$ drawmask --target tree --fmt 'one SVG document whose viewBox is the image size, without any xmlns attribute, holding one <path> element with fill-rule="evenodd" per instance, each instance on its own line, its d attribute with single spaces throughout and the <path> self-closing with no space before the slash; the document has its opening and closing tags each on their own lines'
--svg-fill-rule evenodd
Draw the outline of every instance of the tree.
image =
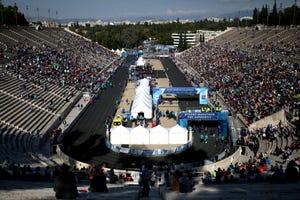
<svg viewBox="0 0 300 200">
<path fill-rule="evenodd" d="M 284 10 L 283 17 L 283 21 L 282 19 L 283 23 L 282 24 L 286 25 L 290 25 L 294 24 L 295 25 L 299 25 L 300 23 L 300 18 L 299 20 L 300 14 L 300 8 L 295 4 L 291 7 L 285 8 Z"/>
<path fill-rule="evenodd" d="M 0 16 L 1 18 L 0 25 L 3 25 L 4 23 L 4 7 L 1 0 L 0 1 Z"/>
<path fill-rule="evenodd" d="M 276 0 L 275 0 L 272 11 L 270 14 L 269 19 L 269 25 L 273 26 L 278 24 L 278 14 L 277 9 Z"/>
<path fill-rule="evenodd" d="M 188 47 L 186 36 L 186 33 L 184 33 L 183 46 L 183 50 L 186 50 Z"/>
<path fill-rule="evenodd" d="M 253 22 L 256 24 L 258 24 L 259 11 L 256 7 L 253 12 L 252 19 L 253 17 Z"/>
<path fill-rule="evenodd" d="M 168 45 L 173 44 L 173 40 L 171 36 L 169 35 L 164 34 L 160 36 L 157 42 L 157 43 L 165 45 Z"/>
<path fill-rule="evenodd" d="M 25 17 L 24 18 L 24 14 L 20 13 L 16 4 L 13 5 L 15 6 L 9 6 L 5 7 L 2 3 L 2 1 L 0 1 L 0 14 L 1 16 L 0 25 L 15 25 L 28 26 L 29 24 Z"/>
<path fill-rule="evenodd" d="M 277 8 L 277 4 L 276 0 L 274 0 L 274 4 L 271 13 L 268 13 L 268 7 L 267 5 L 263 5 L 261 11 L 260 11 L 256 8 L 254 9 L 253 14 L 253 23 L 255 23 L 254 20 L 257 19 L 256 24 L 259 23 L 267 25 L 289 25 L 293 24 L 298 25 L 300 24 L 300 9 L 296 4 L 296 2 L 290 7 L 285 8 L 283 12 L 282 9 L 282 4 L 280 4 L 280 8 L 278 12 Z M 254 17 L 258 16 L 258 20 L 257 18 Z"/>
<path fill-rule="evenodd" d="M 266 4 L 266 8 L 263 4 L 261 11 L 260 13 L 259 11 L 259 18 L 258 23 L 267 25 L 268 19 L 267 20 L 268 16 L 268 8 Z"/>
<path fill-rule="evenodd" d="M 183 51 L 183 47 L 184 49 L 183 44 L 183 38 L 182 33 L 181 31 L 179 38 L 178 50 L 181 51 Z"/>
</svg>

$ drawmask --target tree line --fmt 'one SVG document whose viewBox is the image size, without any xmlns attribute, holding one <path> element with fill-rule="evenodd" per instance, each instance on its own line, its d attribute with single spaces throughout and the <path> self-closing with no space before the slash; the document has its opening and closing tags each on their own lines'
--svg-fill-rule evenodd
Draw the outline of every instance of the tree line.
<svg viewBox="0 0 300 200">
<path fill-rule="evenodd" d="M 13 25 L 28 26 L 29 24 L 24 15 L 25 14 L 20 13 L 16 4 L 13 5 L 15 6 L 9 6 L 5 7 L 2 3 L 2 1 L 0 0 L 0 25 Z"/>
<path fill-rule="evenodd" d="M 170 35 L 175 32 L 177 33 L 181 33 L 183 38 L 187 30 L 193 32 L 202 29 L 217 31 L 218 30 L 225 30 L 229 26 L 236 26 L 238 25 L 236 21 L 229 21 L 223 20 L 216 22 L 205 20 L 198 21 L 186 23 L 182 23 L 178 20 L 164 24 L 159 24 L 139 23 L 135 25 L 130 24 L 130 25 L 123 24 L 117 25 L 108 25 L 104 26 L 98 25 L 91 27 L 86 27 L 80 26 L 75 23 L 70 29 L 106 47 L 112 49 L 123 48 L 136 48 L 142 45 L 144 40 L 151 38 L 155 38 L 155 44 L 161 44 L 168 45 L 173 44 L 173 40 Z"/>
<path fill-rule="evenodd" d="M 282 26 L 289 25 L 299 25 L 300 23 L 300 9 L 296 4 L 296 0 L 295 3 L 290 7 L 288 7 L 284 9 L 282 9 L 282 5 L 280 2 L 279 9 L 275 0 L 272 9 L 267 5 L 263 5 L 261 9 L 255 8 L 253 12 L 253 18 L 252 23 L 255 24 L 262 24 L 268 26 L 274 26 L 278 25 Z"/>
<path fill-rule="evenodd" d="M 198 30 L 211 30 L 213 31 L 224 30 L 228 27 L 239 27 L 253 26 L 258 24 L 262 24 L 268 26 L 274 26 L 278 25 L 282 26 L 291 25 L 300 25 L 300 8 L 295 4 L 282 10 L 282 6 L 278 9 L 276 1 L 275 1 L 272 10 L 267 5 L 263 5 L 261 9 L 254 8 L 253 13 L 253 19 L 243 19 L 235 18 L 232 20 L 224 19 L 217 21 L 213 21 L 205 19 L 203 20 L 186 23 L 180 23 L 179 19 L 170 23 L 162 24 L 150 24 L 146 22 L 142 24 L 130 25 L 120 24 L 122 25 L 111 25 L 103 26 L 97 25 L 93 27 L 81 27 L 75 24 L 71 29 L 84 36 L 102 45 L 112 49 L 123 48 L 136 48 L 142 45 L 143 41 L 149 38 L 156 38 L 156 43 L 158 44 L 169 45 L 174 43 L 171 37 L 172 33 L 180 33 L 180 39 L 178 48 L 180 51 L 189 48 L 185 40 L 185 35 L 186 31 L 195 32 Z M 201 36 L 201 41 L 205 41 L 204 36 Z"/>
</svg>

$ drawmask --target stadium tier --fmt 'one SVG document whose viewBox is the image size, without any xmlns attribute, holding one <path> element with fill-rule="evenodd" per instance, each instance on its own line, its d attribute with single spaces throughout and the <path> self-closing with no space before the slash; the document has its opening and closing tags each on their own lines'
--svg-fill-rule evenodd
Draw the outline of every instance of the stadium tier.
<svg viewBox="0 0 300 200">
<path fill-rule="evenodd" d="M 199 100 L 191 96 L 164 96 L 157 113 L 149 111 L 150 122 L 128 120 L 126 126 L 133 128 L 139 125 L 150 126 L 166 123 L 169 129 L 178 123 L 193 132 L 193 144 L 184 151 L 164 157 L 146 157 L 113 152 L 106 146 L 107 136 L 106 129 L 116 113 L 122 115 L 123 110 L 128 111 L 134 100 L 134 94 L 122 95 L 131 90 L 134 78 L 128 76 L 129 68 L 137 57 L 129 56 L 124 60 L 106 48 L 63 29 L 45 28 L 38 30 L 32 27 L 17 27 L 1 26 L 0 31 L 0 96 L 0 128 L 1 132 L 0 143 L 0 162 L 4 163 L 4 167 L 14 166 L 8 170 L 14 175 L 12 168 L 18 165 L 43 166 L 55 166 L 64 162 L 79 166 L 85 163 L 101 163 L 106 166 L 119 169 L 136 168 L 151 163 L 154 167 L 165 167 L 174 173 L 183 169 L 193 173 L 202 184 L 209 179 L 209 174 L 214 174 L 213 180 L 217 182 L 245 182 L 245 177 L 250 181 L 270 180 L 271 182 L 282 181 L 277 174 L 284 169 L 289 174 L 292 160 L 299 168 L 299 51 L 300 41 L 298 28 L 279 27 L 258 29 L 252 28 L 232 28 L 211 41 L 197 45 L 170 57 L 152 57 L 144 59 L 152 66 L 160 66 L 156 69 L 140 73 L 144 76 L 153 75 L 158 86 L 164 88 L 192 87 L 197 88 L 208 88 L 208 107 L 199 106 Z M 180 112 L 187 118 L 191 116 L 191 112 L 196 110 L 200 113 L 225 110 L 229 110 L 225 126 L 216 120 L 195 120 L 177 121 Z M 169 191 L 166 178 L 164 196 L 175 195 Z M 133 187 L 128 198 L 135 197 L 135 187 Z M 226 137 L 221 132 L 228 126 Z M 122 147 L 120 138 L 113 138 L 120 140 L 116 143 Z M 140 111 L 136 110 L 135 117 L 139 116 Z M 157 114 L 161 116 L 160 120 L 156 121 Z"/>
</svg>

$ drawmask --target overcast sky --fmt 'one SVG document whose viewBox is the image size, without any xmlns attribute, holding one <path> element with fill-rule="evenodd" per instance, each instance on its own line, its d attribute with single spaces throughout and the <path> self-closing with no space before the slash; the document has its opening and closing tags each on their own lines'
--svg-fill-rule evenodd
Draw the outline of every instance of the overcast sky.
<svg viewBox="0 0 300 200">
<path fill-rule="evenodd" d="M 56 19 L 76 18 L 79 19 L 99 19 L 103 20 L 112 19 L 124 19 L 141 18 L 141 17 L 158 19 L 162 17 L 165 19 L 174 19 L 178 18 L 183 19 L 190 16 L 194 18 L 197 16 L 201 19 L 209 17 L 217 17 L 226 14 L 247 11 L 251 17 L 254 7 L 260 8 L 267 4 L 271 9 L 274 3 L 274 0 L 2 0 L 3 5 L 14 5 L 15 2 L 23 14 L 27 17 L 50 17 Z M 279 8 L 282 2 L 282 8 L 290 6 L 296 1 L 294 0 L 277 0 L 277 8 Z"/>
</svg>

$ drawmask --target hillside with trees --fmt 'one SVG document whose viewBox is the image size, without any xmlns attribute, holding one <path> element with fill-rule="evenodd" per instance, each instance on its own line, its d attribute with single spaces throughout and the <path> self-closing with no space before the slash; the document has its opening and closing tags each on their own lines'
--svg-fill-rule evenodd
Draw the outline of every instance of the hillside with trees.
<svg viewBox="0 0 300 200">
<path fill-rule="evenodd" d="M 5 7 L 2 3 L 2 1 L 0 0 L 0 25 L 13 25 L 28 26 L 29 24 L 25 17 L 24 18 L 24 14 L 20 13 L 16 4 L 13 5 L 15 6 L 9 6 Z"/>
</svg>

